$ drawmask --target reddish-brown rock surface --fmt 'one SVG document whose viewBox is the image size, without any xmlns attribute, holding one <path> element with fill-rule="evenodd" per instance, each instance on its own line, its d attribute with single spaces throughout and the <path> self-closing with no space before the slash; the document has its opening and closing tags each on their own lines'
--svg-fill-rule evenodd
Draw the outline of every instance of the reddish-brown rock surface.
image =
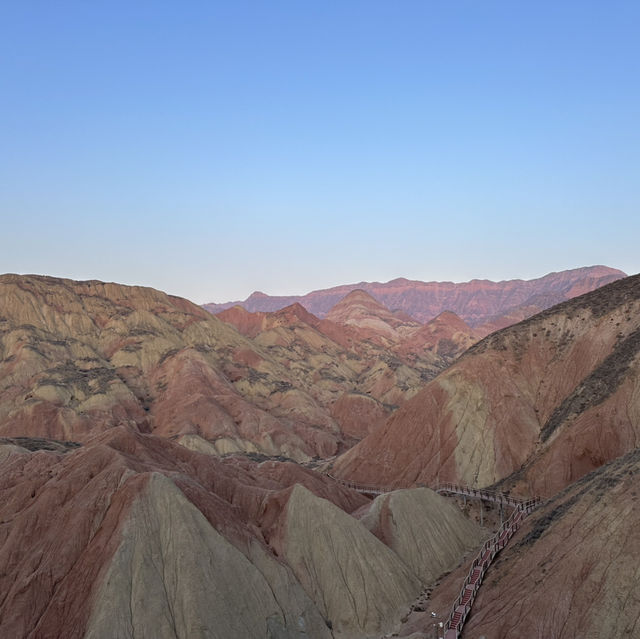
<svg viewBox="0 0 640 639">
<path fill-rule="evenodd" d="M 442 523 L 432 532 L 405 520 L 412 509 L 412 490 L 403 495 L 405 516 L 396 520 L 394 542 L 402 551 L 401 555 L 381 541 L 349 513 L 363 508 L 369 500 L 327 477 L 289 462 L 256 462 L 244 457 L 220 458 L 192 451 L 167 439 L 140 433 L 130 426 L 119 426 L 88 439 L 81 448 L 25 438 L 20 441 L 33 450 L 0 441 L 0 637 L 131 638 L 135 636 L 250 639 L 262 637 L 347 639 L 389 632 L 423 589 L 413 554 L 400 541 L 411 537 L 442 548 L 451 561 L 479 538 L 472 524 L 466 539 L 450 544 L 441 527 L 456 528 L 465 516 L 433 494 L 423 516 Z M 444 568 L 436 559 L 423 556 L 434 579 Z"/>
<path fill-rule="evenodd" d="M 431 352 L 443 357 L 453 359 L 477 342 L 479 338 L 469 325 L 454 313 L 447 311 L 441 313 L 405 339 L 398 345 L 396 352 L 406 357 L 411 358 L 426 352 Z"/>
<path fill-rule="evenodd" d="M 125 423 L 141 431 L 170 436 L 196 434 L 213 441 L 222 439 L 234 450 L 256 450 L 273 455 L 285 455 L 299 459 L 335 454 L 343 439 L 329 409 L 308 391 L 314 387 L 311 379 L 299 384 L 301 377 L 271 356 L 269 345 L 262 347 L 192 303 L 148 288 L 32 276 L 5 275 L 0 277 L 0 436 L 33 436 L 82 441 L 96 432 Z"/>
<path fill-rule="evenodd" d="M 219 639 L 286 638 L 347 639 L 391 634 L 426 587 L 453 568 L 483 534 L 452 505 L 425 488 L 394 492 L 372 501 L 314 470 L 264 455 L 327 456 L 367 434 L 363 441 L 335 462 L 332 472 L 370 484 L 409 485 L 449 480 L 553 497 L 534 514 L 487 573 L 464 636 L 568 638 L 635 635 L 640 614 L 637 591 L 640 410 L 640 276 L 623 279 L 487 337 L 388 417 L 390 410 L 417 391 L 422 374 L 466 347 L 475 336 L 454 313 L 444 313 L 424 327 L 360 293 L 349 296 L 330 319 L 319 319 L 297 304 L 274 313 L 251 314 L 234 308 L 223 323 L 188 302 L 150 289 L 30 276 L 1 276 L 0 291 L 0 637 L 215 637 Z M 447 580 L 445 594 L 458 592 Z"/>
<path fill-rule="evenodd" d="M 224 313 L 225 323 L 187 301 L 147 288 L 33 276 L 4 275 L 0 281 L 0 436 L 33 436 L 82 441 L 96 432 L 125 422 L 141 431 L 172 437 L 197 435 L 213 443 L 219 454 L 246 451 L 303 459 L 333 456 L 370 431 L 452 360 L 431 347 L 415 353 L 401 352 L 398 345 L 421 327 L 417 323 L 399 318 L 367 295 L 367 327 L 317 319 L 298 303 L 274 313 L 253 314 L 236 307 Z M 340 304 L 341 313 L 358 315 L 362 300 L 355 294 Z"/>
<path fill-rule="evenodd" d="M 390 309 L 403 311 L 419 322 L 429 321 L 444 311 L 452 311 L 473 327 L 492 321 L 501 328 L 499 317 L 508 315 L 518 320 L 523 319 L 521 308 L 531 315 L 559 302 L 592 290 L 625 276 L 622 271 L 604 266 L 593 266 L 552 273 L 538 279 L 495 282 L 487 280 L 474 280 L 463 283 L 414 281 L 402 278 L 385 283 L 361 283 L 314 291 L 302 296 L 270 296 L 256 292 L 243 302 L 231 302 L 223 304 L 204 304 L 205 308 L 214 314 L 238 304 L 250 311 L 274 311 L 297 302 L 318 317 L 324 317 L 334 305 L 355 289 L 362 289 Z"/>
<path fill-rule="evenodd" d="M 411 318 L 401 317 L 393 313 L 385 306 L 376 300 L 368 293 L 360 289 L 356 289 L 347 295 L 328 311 L 326 319 L 342 325 L 353 326 L 358 328 L 374 337 L 385 338 L 394 343 L 400 340 L 403 336 L 410 335 L 420 328 L 420 324 Z"/>
<path fill-rule="evenodd" d="M 297 387 L 303 388 L 322 406 L 327 408 L 331 417 L 338 424 L 347 445 L 369 433 L 398 405 L 413 395 L 473 340 L 460 337 L 459 327 L 453 327 L 438 334 L 426 328 L 425 337 L 417 336 L 416 340 L 423 348 L 412 348 L 404 345 L 422 329 L 418 323 L 406 318 L 400 318 L 365 293 L 356 290 L 339 303 L 326 319 L 321 320 L 310 314 L 299 303 L 272 313 L 250 313 L 239 307 L 224 311 L 217 316 L 251 338 L 256 347 L 265 351 L 287 371 Z M 448 340 L 442 354 L 438 349 L 455 332 L 457 341 Z"/>
<path fill-rule="evenodd" d="M 362 483 L 380 483 L 401 486 L 450 480 L 480 487 L 500 482 L 503 488 L 530 494 L 550 495 L 588 472 L 638 446 L 640 434 L 640 276 L 631 276 L 548 310 L 524 322 L 491 335 L 473 347 L 391 416 L 386 423 L 335 462 L 335 473 Z"/>
<path fill-rule="evenodd" d="M 636 637 L 640 628 L 639 565 L 640 559 L 640 449 L 635 450 L 592 473 L 559 494 L 533 513 L 487 573 L 462 636 L 469 639 L 483 636 L 501 639 L 516 637 L 553 637 L 559 639 L 578 639 L 602 637 Z"/>
</svg>

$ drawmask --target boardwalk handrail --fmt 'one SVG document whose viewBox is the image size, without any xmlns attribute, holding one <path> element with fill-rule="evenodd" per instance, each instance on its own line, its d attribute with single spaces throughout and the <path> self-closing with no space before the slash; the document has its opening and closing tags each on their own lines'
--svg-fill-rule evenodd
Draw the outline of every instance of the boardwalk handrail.
<svg viewBox="0 0 640 639">
<path fill-rule="evenodd" d="M 510 516 L 492 537 L 487 540 L 472 563 L 458 596 L 444 625 L 444 639 L 458 639 L 463 626 L 470 611 L 485 574 L 497 553 L 504 548 L 513 535 L 517 532 L 526 516 L 541 503 L 541 498 L 519 499 L 500 492 L 474 488 L 448 483 L 442 483 L 431 488 L 438 493 L 446 492 L 510 506 L 514 508 Z M 378 495 L 393 491 L 395 488 L 360 484 L 338 478 L 326 473 L 328 477 L 345 486 L 362 493 Z"/>
<path fill-rule="evenodd" d="M 483 580 L 485 574 L 496 554 L 502 550 L 521 525 L 525 517 L 539 504 L 540 500 L 537 498 L 523 501 L 517 504 L 508 520 L 504 522 L 495 534 L 487 540 L 474 560 L 464 581 L 458 597 L 454 603 L 448 618 L 444 625 L 445 639 L 458 639 L 463 626 L 474 602 L 478 590 Z"/>
<path fill-rule="evenodd" d="M 513 497 L 504 493 L 482 489 L 473 488 L 449 483 L 442 483 L 433 488 L 436 492 L 447 492 L 462 495 L 487 501 L 509 505 L 514 507 L 530 502 L 539 503 L 541 500 L 539 496 L 532 499 L 521 499 Z"/>
<path fill-rule="evenodd" d="M 508 505 L 514 507 L 532 502 L 536 504 L 542 500 L 538 497 L 527 500 L 516 498 L 500 492 L 474 488 L 450 483 L 440 483 L 433 486 L 428 486 L 424 484 L 418 484 L 417 487 L 427 487 L 438 493 L 446 492 L 497 503 Z M 329 473 L 324 473 L 330 478 L 344 486 L 361 493 L 381 495 L 401 488 L 395 487 L 363 484 L 339 478 L 334 476 Z"/>
<path fill-rule="evenodd" d="M 374 494 L 378 495 L 393 491 L 393 488 L 362 484 L 339 478 L 325 472 L 326 476 L 346 487 L 361 493 Z"/>
</svg>

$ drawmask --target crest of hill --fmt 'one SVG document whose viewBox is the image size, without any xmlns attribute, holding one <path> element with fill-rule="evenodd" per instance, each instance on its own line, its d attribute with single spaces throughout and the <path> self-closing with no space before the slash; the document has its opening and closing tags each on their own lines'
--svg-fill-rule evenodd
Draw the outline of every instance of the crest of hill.
<svg viewBox="0 0 640 639">
<path fill-rule="evenodd" d="M 418 330 L 406 338 L 397 350 L 407 356 L 420 352 L 429 351 L 435 352 L 442 356 L 454 358 L 478 341 L 478 336 L 461 318 L 451 311 L 445 311 L 428 322 Z"/>
<path fill-rule="evenodd" d="M 356 289 L 339 301 L 327 314 L 326 318 L 335 323 L 348 326 L 354 326 L 360 329 L 397 341 L 403 336 L 416 331 L 420 327 L 419 323 L 411 319 L 407 321 L 393 312 L 365 291 Z"/>
<path fill-rule="evenodd" d="M 275 560 L 261 533 L 263 502 L 298 481 L 346 508 L 359 507 L 366 499 L 296 465 L 296 472 L 271 472 L 264 478 L 259 465 L 217 459 L 188 450 L 168 440 L 118 427 L 90 440 L 83 447 L 64 455 L 52 452 L 14 452 L 0 462 L 0 518 L 13 524 L 0 549 L 2 600 L 0 604 L 0 634 L 4 637 L 40 636 L 91 637 L 133 636 L 131 630 L 156 636 L 197 636 L 207 627 L 226 637 L 266 636 L 277 627 L 282 636 L 295 636 L 303 628 L 312 636 L 332 637 L 315 603 L 310 600 L 288 567 Z"/>
<path fill-rule="evenodd" d="M 362 317 L 374 316 L 384 320 L 392 326 L 396 326 L 406 323 L 416 325 L 420 324 L 414 320 L 401 310 L 396 311 L 392 311 L 374 297 L 362 289 L 357 289 L 352 291 L 331 308 L 327 314 L 327 318 L 340 323 L 347 323 L 356 321 Z"/>
<path fill-rule="evenodd" d="M 502 488 L 526 494 L 550 495 L 594 469 L 634 448 L 640 437 L 640 275 L 618 281 L 557 306 L 523 322 L 493 334 L 478 343 L 391 416 L 385 424 L 336 461 L 334 472 L 356 481 L 401 486 L 439 481 L 450 481 L 484 487 L 500 481 Z"/>
<path fill-rule="evenodd" d="M 123 423 L 165 437 L 199 436 L 220 454 L 246 452 L 303 460 L 333 456 L 359 440 L 447 364 L 444 358 L 430 352 L 408 362 L 383 344 L 364 337 L 360 329 L 316 318 L 297 303 L 276 313 L 255 316 L 240 308 L 226 312 L 247 336 L 192 303 L 149 288 L 33 276 L 0 275 L 0 437 L 37 437 L 84 442 L 88 436 Z"/>
<path fill-rule="evenodd" d="M 302 296 L 268 296 L 263 293 L 253 295 L 243 302 L 232 302 L 224 304 L 204 304 L 206 309 L 215 314 L 238 303 L 251 311 L 274 311 L 298 301 L 310 312 L 322 319 L 338 302 L 355 289 L 364 290 L 388 308 L 403 311 L 420 323 L 427 322 L 446 310 L 453 311 L 474 328 L 486 323 L 492 323 L 480 332 L 484 334 L 503 326 L 505 321 L 517 321 L 542 310 L 552 304 L 571 298 L 599 287 L 625 276 L 622 271 L 605 266 L 590 266 L 553 273 L 531 280 L 512 280 L 497 282 L 477 279 L 462 283 L 444 282 L 426 282 L 399 278 L 386 283 L 372 282 L 363 282 L 314 291 Z M 500 320 L 505 314 L 512 320 Z"/>
<path fill-rule="evenodd" d="M 232 325 L 242 334 L 253 339 L 261 332 L 279 325 L 288 325 L 298 322 L 303 322 L 315 328 L 320 324 L 320 320 L 307 311 L 298 302 L 272 313 L 262 312 L 250 312 L 238 304 L 215 315 L 224 322 Z"/>
</svg>

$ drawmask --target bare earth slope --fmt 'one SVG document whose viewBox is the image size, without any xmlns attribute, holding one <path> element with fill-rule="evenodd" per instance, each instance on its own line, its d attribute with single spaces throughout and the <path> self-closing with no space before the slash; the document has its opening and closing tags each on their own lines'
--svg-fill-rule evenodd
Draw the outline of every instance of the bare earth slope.
<svg viewBox="0 0 640 639">
<path fill-rule="evenodd" d="M 397 553 L 407 564 L 413 568 L 425 583 L 433 583 L 438 576 L 456 567 L 463 553 L 484 540 L 485 533 L 472 521 L 464 517 L 456 505 L 427 488 L 418 488 L 407 490 L 398 490 L 377 497 L 361 520 L 363 524 L 381 540 Z"/>
<path fill-rule="evenodd" d="M 336 461 L 334 470 L 342 476 L 362 482 L 401 486 L 451 480 L 479 487 L 501 482 L 504 489 L 515 489 L 525 494 L 552 494 L 606 462 L 640 445 L 640 276 L 633 276 L 616 282 L 548 310 L 521 323 L 491 335 L 473 347 L 400 409 L 380 428 Z"/>
<path fill-rule="evenodd" d="M 469 344 L 458 328 L 453 341 L 448 338 L 454 334 L 446 329 L 432 331 L 409 319 L 398 317 L 365 293 L 356 291 L 337 304 L 326 319 L 320 320 L 306 311 L 299 303 L 272 313 L 251 313 L 237 306 L 216 315 L 251 339 L 257 348 L 272 360 L 277 361 L 288 374 L 295 387 L 303 389 L 321 406 L 325 408 L 338 425 L 347 445 L 351 444 L 374 430 L 396 407 L 415 394 L 430 379 L 443 369 Z M 292 402 L 302 400 L 291 397 Z"/>
<path fill-rule="evenodd" d="M 223 459 L 189 450 L 167 439 L 119 426 L 97 435 L 66 453 L 42 449 L 33 451 L 9 443 L 0 446 L 0 637 L 130 638 L 137 637 L 244 639 L 345 639 L 369 634 L 376 637 L 395 627 L 424 587 L 416 568 L 417 561 L 429 561 L 429 576 L 439 577 L 438 559 L 428 555 L 398 554 L 349 514 L 366 506 L 368 499 L 331 479 L 289 462 L 254 462 L 244 457 Z M 436 496 L 423 506 L 423 516 L 456 530 L 466 521 L 461 513 Z M 394 539 L 406 539 L 422 528 L 406 518 L 410 510 L 421 505 L 408 490 L 403 498 L 409 508 L 395 523 Z M 454 557 L 464 548 L 429 530 L 420 532 L 426 545 Z M 477 539 L 473 524 L 468 544 Z M 47 444 L 39 439 L 32 447 Z"/>
<path fill-rule="evenodd" d="M 595 639 L 601 637 L 637 637 L 640 631 L 640 599 L 637 594 L 640 587 L 640 510 L 638 501 L 640 490 L 640 448 L 579 480 L 533 513 L 487 573 L 462 636 L 470 639 L 483 636 L 499 639 L 510 639 L 514 637 L 570 639 Z"/>
<path fill-rule="evenodd" d="M 386 307 L 366 292 L 362 290 L 356 289 L 347 295 L 329 310 L 325 318 L 336 323 L 371 331 L 371 333 L 386 337 L 394 342 L 399 341 L 401 335 L 411 334 L 420 328 L 420 324 L 414 320 L 402 318 L 395 315 Z"/>
<path fill-rule="evenodd" d="M 243 302 L 231 302 L 223 304 L 204 304 L 205 308 L 214 314 L 238 304 L 250 311 L 274 311 L 297 302 L 318 317 L 324 317 L 334 305 L 355 289 L 362 289 L 393 311 L 402 310 L 420 323 L 429 321 L 444 311 L 453 311 L 473 328 L 490 321 L 497 328 L 501 328 L 500 316 L 507 315 L 518 321 L 551 305 L 597 288 L 626 275 L 621 271 L 603 266 L 592 266 L 554 273 L 532 280 L 515 280 L 496 282 L 485 280 L 474 280 L 465 283 L 413 281 L 401 278 L 385 283 L 370 283 L 364 282 L 315 291 L 303 296 L 270 296 L 256 292 Z"/>
<path fill-rule="evenodd" d="M 193 433 L 233 450 L 255 450 L 272 455 L 282 454 L 298 459 L 335 454 L 342 439 L 339 427 L 326 408 L 307 391 L 313 384 L 299 385 L 295 374 L 269 355 L 269 349 L 260 346 L 190 302 L 148 288 L 32 276 L 0 275 L 0 436 L 27 435 L 81 441 L 93 433 L 125 423 L 139 430 L 170 437 Z"/>
<path fill-rule="evenodd" d="M 210 442 L 219 454 L 245 451 L 287 456 L 298 460 L 335 455 L 374 430 L 395 409 L 443 369 L 468 343 L 419 337 L 420 325 L 410 319 L 400 318 L 369 297 L 364 327 L 319 319 L 297 304 L 274 313 L 251 314 L 238 307 L 222 313 L 223 322 L 189 302 L 148 288 L 34 276 L 0 275 L 0 436 L 33 436 L 82 441 L 91 434 L 125 422 L 141 431 L 169 437 L 198 436 Z M 357 295 L 339 305 L 346 317 L 363 308 Z M 424 348 L 404 348 L 405 341 L 415 335 Z"/>
</svg>

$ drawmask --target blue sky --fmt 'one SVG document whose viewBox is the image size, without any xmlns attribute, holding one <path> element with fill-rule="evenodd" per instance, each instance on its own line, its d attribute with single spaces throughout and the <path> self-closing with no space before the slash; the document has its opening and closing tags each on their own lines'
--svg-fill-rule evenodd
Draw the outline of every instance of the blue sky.
<svg viewBox="0 0 640 639">
<path fill-rule="evenodd" d="M 353 1 L 175 2 L 0 2 L 0 210 L 3 234 L 0 272 L 36 273 L 148 285 L 200 302 L 242 299 L 256 289 L 272 294 L 299 293 L 336 284 L 404 277 L 427 280 L 531 278 L 556 270 L 602 263 L 636 274 L 640 266 L 640 2 Z"/>
</svg>

